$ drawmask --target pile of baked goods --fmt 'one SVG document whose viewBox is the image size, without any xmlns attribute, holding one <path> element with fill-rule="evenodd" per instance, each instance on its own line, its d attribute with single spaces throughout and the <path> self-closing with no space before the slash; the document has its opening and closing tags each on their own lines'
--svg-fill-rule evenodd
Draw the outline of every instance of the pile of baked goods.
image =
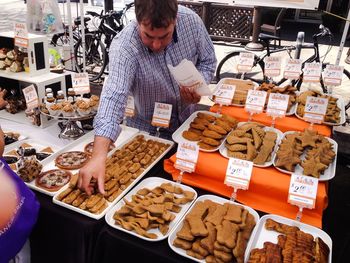
<svg viewBox="0 0 350 263">
<path fill-rule="evenodd" d="M 11 50 L 7 48 L 0 48 L 0 70 L 7 70 L 13 72 L 19 72 L 24 71 L 24 68 L 29 66 L 28 61 L 28 55 L 29 54 L 21 52 L 16 46 L 16 48 Z"/>
<path fill-rule="evenodd" d="M 248 263 L 274 262 L 278 263 L 283 262 L 327 263 L 328 261 L 330 250 L 327 244 L 319 237 L 314 238 L 314 236 L 301 230 L 296 226 L 290 226 L 286 224 L 280 223 L 272 219 L 268 218 L 265 224 L 265 228 L 268 230 L 280 233 L 277 244 L 270 242 L 264 242 L 263 248 L 255 248 L 251 250 Z"/>
<path fill-rule="evenodd" d="M 12 143 L 17 142 L 20 136 L 20 133 L 16 132 L 4 132 L 4 137 L 5 145 L 8 145 Z"/>
<path fill-rule="evenodd" d="M 114 213 L 113 219 L 115 220 L 115 224 L 120 226 L 126 230 L 133 231 L 142 236 L 152 239 L 157 239 L 158 235 L 155 233 L 150 233 L 149 230 L 154 229 L 158 229 L 162 235 L 166 235 L 168 233 L 170 224 L 175 218 L 177 213 L 181 211 L 183 205 L 189 203 L 195 199 L 195 192 L 183 190 L 181 187 L 171 183 L 162 183 L 162 184 L 152 189 L 144 188 L 138 190 L 136 194 L 132 196 L 130 200 L 123 199 L 124 205 Z"/>
<path fill-rule="evenodd" d="M 265 130 L 263 124 L 253 122 L 249 122 L 241 125 L 234 130 L 227 136 L 226 140 L 225 145 L 227 152 L 227 156 L 229 157 L 241 159 L 251 161 L 258 165 L 264 165 L 266 162 L 271 161 L 272 154 L 274 150 L 278 137 L 276 132 L 272 130 Z"/>
<path fill-rule="evenodd" d="M 176 237 L 172 244 L 176 247 L 185 250 L 187 255 L 208 262 L 234 262 L 243 263 L 246 247 L 252 231 L 256 224 L 255 218 L 248 210 L 241 206 L 235 204 L 229 203 L 220 204 L 207 199 L 203 201 L 197 201 L 192 207 L 190 212 L 184 217 L 181 229 L 176 233 Z"/>
<path fill-rule="evenodd" d="M 272 93 L 278 93 L 282 94 L 289 95 L 289 100 L 287 110 L 288 113 L 290 111 L 292 106 L 295 104 L 297 95 L 296 94 L 297 88 L 291 85 L 287 85 L 283 87 L 276 86 L 275 84 L 271 83 L 263 83 L 256 89 L 258 90 L 267 91 L 266 104 L 267 105 L 269 98 L 269 94 Z"/>
<path fill-rule="evenodd" d="M 244 80 L 238 79 L 228 78 L 222 80 L 221 84 L 234 85 L 236 86 L 234 95 L 232 100 L 232 104 L 235 105 L 240 106 L 244 106 L 245 104 L 248 92 L 248 90 L 254 89 L 255 86 L 253 82 L 249 80 Z M 215 100 L 215 96 L 213 99 Z"/>
<path fill-rule="evenodd" d="M 302 174 L 319 178 L 334 160 L 336 154 L 334 151 L 332 143 L 325 137 L 314 130 L 306 129 L 302 132 L 294 132 L 286 134 L 279 146 L 276 156 L 274 166 L 284 169 L 290 172 L 294 172 L 297 165 L 299 165 L 304 169 Z M 305 155 L 305 159 L 301 157 Z"/>
<path fill-rule="evenodd" d="M 328 100 L 327 110 L 325 115 L 324 118 L 324 122 L 326 122 L 334 124 L 340 123 L 340 114 L 341 110 L 338 106 L 337 104 L 338 98 L 333 97 L 329 95 L 319 93 L 319 92 L 315 91 L 307 90 L 309 91 L 302 92 L 297 98 L 297 102 L 298 104 L 296 113 L 299 117 L 303 117 L 304 115 L 305 108 L 307 97 L 309 96 L 321 98 L 327 98 Z"/>
<path fill-rule="evenodd" d="M 197 141 L 200 149 L 209 150 L 217 150 L 220 145 L 221 145 L 222 141 L 231 130 L 237 126 L 237 120 L 229 116 L 224 114 L 220 117 L 216 117 L 211 114 L 200 112 L 198 112 L 197 115 L 190 124 L 188 130 L 183 131 L 182 134 L 183 138 L 192 141 Z"/>
</svg>

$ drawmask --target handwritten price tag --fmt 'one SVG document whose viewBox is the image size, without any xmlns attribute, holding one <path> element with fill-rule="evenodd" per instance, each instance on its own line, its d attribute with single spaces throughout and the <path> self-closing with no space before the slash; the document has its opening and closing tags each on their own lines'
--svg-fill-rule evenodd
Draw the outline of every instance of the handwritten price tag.
<svg viewBox="0 0 350 263">
<path fill-rule="evenodd" d="M 132 96 L 128 96 L 127 103 L 125 111 L 124 116 L 129 117 L 133 117 L 135 114 L 135 106 L 134 97 Z"/>
<path fill-rule="evenodd" d="M 169 127 L 170 123 L 171 116 L 172 110 L 172 106 L 171 104 L 167 104 L 161 103 L 156 102 L 155 104 L 153 116 L 151 124 L 154 126 L 161 127 Z"/>
<path fill-rule="evenodd" d="M 322 67 L 321 63 L 305 63 L 305 66 L 303 70 L 304 74 L 303 79 L 304 82 L 319 82 L 320 80 L 321 73 L 322 69 Z"/>
<path fill-rule="evenodd" d="M 218 87 L 214 94 L 215 98 L 215 103 L 222 105 L 229 105 L 232 103 L 232 99 L 234 95 L 236 87 L 235 85 L 222 84 L 222 85 Z"/>
<path fill-rule="evenodd" d="M 249 187 L 250 180 L 252 172 L 253 164 L 252 162 L 234 158 L 230 158 L 228 164 L 224 183 L 229 186 L 233 187 L 236 189 L 240 189 L 247 190 Z"/>
<path fill-rule="evenodd" d="M 291 178 L 290 183 L 288 198 L 288 202 L 292 204 L 296 205 L 300 207 L 305 207 L 311 209 L 315 207 L 316 198 L 318 185 L 318 179 L 313 177 L 307 176 L 302 175 L 292 174 Z"/>
<path fill-rule="evenodd" d="M 323 73 L 324 83 L 327 86 L 340 86 L 342 82 L 342 79 L 344 68 L 343 66 L 331 65 L 327 65 L 326 68 Z"/>
<path fill-rule="evenodd" d="M 271 77 L 279 76 L 281 72 L 281 57 L 266 57 L 264 61 L 265 63 L 265 70 L 264 72 L 266 76 Z"/>
<path fill-rule="evenodd" d="M 248 90 L 248 93 L 245 106 L 245 110 L 251 113 L 260 113 L 262 112 L 265 105 L 265 104 L 267 93 L 268 92 L 256 90 Z"/>
<path fill-rule="evenodd" d="M 238 72 L 242 72 L 240 73 L 247 72 L 251 72 L 253 64 L 254 64 L 254 55 L 253 53 L 241 52 L 240 51 L 239 60 L 237 67 Z"/>
<path fill-rule="evenodd" d="M 90 93 L 90 85 L 89 80 L 88 73 L 74 73 L 72 76 L 72 86 L 75 93 L 76 94 L 83 94 Z"/>
<path fill-rule="evenodd" d="M 296 80 L 294 79 L 299 79 L 301 72 L 302 64 L 302 60 L 300 59 L 288 59 L 284 69 L 284 78 L 289 79 Z"/>
<path fill-rule="evenodd" d="M 14 38 L 15 46 L 19 47 L 28 48 L 28 33 L 26 23 L 15 22 L 14 25 L 14 34 L 15 40 Z"/>
<path fill-rule="evenodd" d="M 33 84 L 23 89 L 23 92 L 25 99 L 27 107 L 27 109 L 32 109 L 38 107 L 39 103 L 37 92 Z"/>
<path fill-rule="evenodd" d="M 324 119 L 324 115 L 325 115 L 327 110 L 328 100 L 327 98 L 319 98 L 311 96 L 308 96 L 307 98 L 305 107 L 304 112 L 304 118 L 309 121 L 315 123 L 322 123 Z"/>
<path fill-rule="evenodd" d="M 199 151 L 199 147 L 196 143 L 192 142 L 187 142 L 184 141 L 180 142 L 177 149 L 175 167 L 176 168 L 182 171 L 188 172 L 190 173 L 194 171 L 195 169 L 198 158 Z"/>
<path fill-rule="evenodd" d="M 282 117 L 286 114 L 287 109 L 289 100 L 289 95 L 282 94 L 278 93 L 270 93 L 267 108 L 267 114 L 271 116 Z"/>
</svg>

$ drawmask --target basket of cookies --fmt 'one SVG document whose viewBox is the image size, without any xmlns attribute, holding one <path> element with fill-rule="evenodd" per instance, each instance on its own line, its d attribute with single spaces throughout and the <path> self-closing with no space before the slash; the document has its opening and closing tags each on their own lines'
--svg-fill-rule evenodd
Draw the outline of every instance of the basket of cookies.
<svg viewBox="0 0 350 263">
<path fill-rule="evenodd" d="M 184 140 L 197 142 L 201 151 L 210 152 L 214 152 L 218 150 L 229 132 L 236 127 L 238 121 L 232 117 L 227 115 L 223 114 L 222 115 L 206 111 L 197 111 L 192 114 L 172 135 L 173 140 L 178 143 Z"/>
<path fill-rule="evenodd" d="M 225 142 L 219 149 L 221 155 L 227 158 L 236 158 L 244 160 L 252 161 L 254 166 L 265 167 L 272 165 L 273 158 L 278 145 L 278 143 L 283 136 L 283 133 L 277 129 L 265 126 L 262 124 L 255 122 L 240 122 L 237 128 L 230 133 L 226 138 Z"/>
<path fill-rule="evenodd" d="M 244 258 L 247 244 L 250 239 L 259 220 L 259 216 L 257 212 L 251 208 L 225 199 L 214 195 L 203 195 L 198 198 L 180 222 L 169 235 L 168 243 L 172 250 L 181 255 L 198 262 L 244 262 Z"/>
<path fill-rule="evenodd" d="M 143 180 L 112 208 L 108 212 L 105 217 L 106 221 L 111 227 L 138 237 L 148 241 L 159 241 L 167 238 L 170 232 L 173 228 L 180 220 L 196 199 L 197 195 L 196 191 L 191 187 L 183 185 L 179 185 L 171 181 L 161 178 L 155 177 L 151 177 Z"/>
<path fill-rule="evenodd" d="M 302 120 L 304 118 L 305 108 L 307 97 L 310 96 L 320 98 L 327 98 L 328 100 L 327 110 L 324 119 L 323 124 L 329 125 L 331 126 L 344 124 L 346 120 L 345 111 L 345 107 L 344 100 L 340 96 L 323 94 L 318 91 L 307 90 L 301 93 L 297 96 L 297 106 L 295 115 Z"/>
<path fill-rule="evenodd" d="M 285 173 L 297 173 L 318 178 L 321 181 L 331 180 L 335 175 L 336 163 L 336 159 L 338 144 L 333 140 L 320 134 L 314 130 L 306 129 L 302 132 L 292 132 L 294 131 L 285 132 L 282 140 L 281 141 L 273 161 L 274 166 L 279 170 Z"/>
</svg>

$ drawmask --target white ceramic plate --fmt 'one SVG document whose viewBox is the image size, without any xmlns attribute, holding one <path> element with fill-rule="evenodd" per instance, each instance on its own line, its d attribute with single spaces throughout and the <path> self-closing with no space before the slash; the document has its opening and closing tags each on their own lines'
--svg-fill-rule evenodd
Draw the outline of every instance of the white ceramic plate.
<svg viewBox="0 0 350 263">
<path fill-rule="evenodd" d="M 146 140 L 152 139 L 152 140 L 161 142 L 171 145 L 153 162 L 130 184 L 125 188 L 113 202 L 107 202 L 108 204 L 107 208 L 103 212 L 99 214 L 95 214 L 66 203 L 58 200 L 57 196 L 69 186 L 67 185 L 57 191 L 53 198 L 54 203 L 74 211 L 87 216 L 95 219 L 99 219 L 103 217 L 111 207 L 112 207 L 144 176 L 150 169 L 166 155 L 173 146 L 175 142 L 141 133 L 137 133 L 131 137 L 123 143 L 119 145 L 113 150 L 109 152 L 109 156 L 113 154 L 117 150 L 123 147 L 123 145 L 134 139 L 137 135 L 141 134 L 144 135 Z M 76 148 L 73 148 L 68 151 L 76 150 Z M 72 173 L 73 173 L 79 170 L 73 170 Z M 55 163 L 51 163 L 52 166 Z"/>
<path fill-rule="evenodd" d="M 263 129 L 266 131 L 272 131 L 276 133 L 277 135 L 275 146 L 271 154 L 271 160 L 267 162 L 266 161 L 263 165 L 253 164 L 253 165 L 257 167 L 267 167 L 272 165 L 273 164 L 273 160 L 277 149 L 280 141 L 283 137 L 283 133 L 279 130 L 278 129 L 267 126 L 266 125 Z M 220 154 L 226 158 L 230 158 L 227 153 L 227 149 L 225 145 L 225 141 L 224 143 L 222 143 L 219 150 Z M 241 122 L 236 126 L 238 127 L 248 122 Z M 226 139 L 225 140 L 226 142 Z"/>
<path fill-rule="evenodd" d="M 262 216 L 258 224 L 254 230 L 250 239 L 248 243 L 245 255 L 245 262 L 247 262 L 249 258 L 251 250 L 255 248 L 263 248 L 264 242 L 268 241 L 277 244 L 277 238 L 280 233 L 273 231 L 267 230 L 265 227 L 265 223 L 267 219 L 272 219 L 280 223 L 286 224 L 292 226 L 297 226 L 301 230 L 306 233 L 308 233 L 314 236 L 314 238 L 319 237 L 327 244 L 330 250 L 329 259 L 328 257 L 328 262 L 331 263 L 332 257 L 332 241 L 328 234 L 320 229 L 300 222 L 283 217 L 276 215 L 272 215 L 270 214 Z"/>
<path fill-rule="evenodd" d="M 122 199 L 112 208 L 108 212 L 105 217 L 106 222 L 113 228 L 127 233 L 148 241 L 158 241 L 168 238 L 169 234 L 172 229 L 181 219 L 186 212 L 191 206 L 195 201 L 197 195 L 196 191 L 192 188 L 188 186 L 184 185 L 179 185 L 172 181 L 157 177 L 150 177 L 143 180 L 134 188 Z M 115 220 L 113 218 L 115 212 L 125 205 L 124 199 L 131 201 L 132 196 L 136 194 L 138 190 L 144 188 L 153 189 L 159 186 L 164 183 L 170 183 L 180 187 L 184 190 L 192 192 L 195 194 L 194 199 L 190 202 L 184 205 L 180 205 L 182 209 L 179 213 L 171 213 L 176 216 L 174 220 L 169 224 L 169 229 L 167 234 L 163 235 L 157 228 L 148 230 L 148 232 L 156 234 L 159 238 L 153 239 L 137 234 L 136 232 L 127 230 L 119 225 L 115 224 Z"/>
<path fill-rule="evenodd" d="M 325 138 L 333 145 L 333 149 L 336 155 L 333 161 L 324 172 L 324 173 L 320 175 L 319 180 L 320 181 L 327 181 L 331 179 L 335 176 L 336 168 L 337 156 L 338 146 L 337 142 L 330 138 L 326 137 Z M 291 174 L 293 173 L 298 174 L 303 174 L 303 168 L 298 164 L 296 165 L 294 173 L 287 170 L 278 167 L 277 168 L 275 164 L 277 160 L 277 156 L 275 153 L 274 157 L 273 162 L 274 167 L 278 170 L 284 173 Z M 287 131 L 289 132 L 285 132 L 283 138 L 279 141 L 281 142 L 286 135 L 289 134 L 295 133 L 295 131 Z M 304 160 L 306 155 L 305 150 L 304 153 L 300 156 L 301 160 Z M 276 154 L 278 150 L 277 148 L 276 152 Z"/>
<path fill-rule="evenodd" d="M 253 209 L 247 206 L 239 204 L 223 198 L 213 195 L 203 195 L 199 197 L 198 197 L 194 204 L 193 203 L 192 208 L 197 202 L 206 200 L 210 200 L 217 203 L 222 204 L 227 203 L 231 203 L 245 208 L 248 212 L 254 216 L 256 223 L 256 225 L 253 230 L 251 236 L 250 240 L 251 239 L 256 228 L 258 224 L 260 218 L 257 212 Z M 181 230 L 181 229 L 183 225 L 183 221 L 186 216 L 191 210 L 191 209 L 187 211 L 187 212 L 183 217 L 182 219 L 177 225 L 171 232 L 168 239 L 168 243 L 171 249 L 178 254 L 182 256 L 190 259 L 195 261 L 204 263 L 206 261 L 204 260 L 197 259 L 186 254 L 186 251 L 180 248 L 174 246 L 173 243 L 176 237 L 176 233 Z"/>
</svg>

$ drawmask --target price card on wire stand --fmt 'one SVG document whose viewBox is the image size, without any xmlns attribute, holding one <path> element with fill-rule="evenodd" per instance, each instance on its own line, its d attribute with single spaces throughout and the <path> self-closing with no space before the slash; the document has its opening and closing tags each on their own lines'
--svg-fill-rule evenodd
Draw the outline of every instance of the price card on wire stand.
<svg viewBox="0 0 350 263">
<path fill-rule="evenodd" d="M 327 86 L 340 86 L 342 82 L 342 79 L 344 68 L 343 66 L 333 65 L 327 65 L 325 71 L 324 69 L 323 74 L 324 84 Z"/>
<path fill-rule="evenodd" d="M 153 116 L 151 124 L 154 126 L 168 128 L 170 124 L 171 115 L 172 111 L 172 105 L 170 104 L 160 103 L 156 102 L 155 104 Z"/>
<path fill-rule="evenodd" d="M 187 172 L 192 173 L 195 169 L 197 163 L 199 151 L 199 147 L 196 143 L 192 142 L 181 141 L 178 145 L 176 156 L 175 168 L 180 170 L 183 172 Z"/>
<path fill-rule="evenodd" d="M 264 73 L 267 77 L 275 77 L 280 75 L 281 71 L 281 57 L 274 57 L 270 56 L 272 57 L 266 57 L 264 60 L 265 64 Z"/>
<path fill-rule="evenodd" d="M 74 73 L 72 76 L 72 86 L 75 93 L 78 94 L 82 95 L 83 94 L 90 93 L 90 85 L 89 80 L 88 73 Z"/>
<path fill-rule="evenodd" d="M 267 106 L 267 110 L 266 111 L 268 115 L 276 117 L 281 117 L 285 116 L 287 110 L 289 99 L 289 95 L 277 93 L 270 93 Z"/>
<path fill-rule="evenodd" d="M 295 174 L 293 174 L 292 173 L 290 182 L 288 198 L 288 202 L 294 205 L 307 208 L 312 209 L 315 207 L 316 198 L 318 185 L 318 179 L 314 177 Z"/>
<path fill-rule="evenodd" d="M 306 82 L 319 82 L 320 80 L 321 75 L 322 67 L 321 63 L 305 63 L 305 65 L 303 71 L 304 72 L 303 77 L 303 81 Z"/>
<path fill-rule="evenodd" d="M 215 103 L 222 105 L 229 105 L 233 102 L 232 101 L 235 91 L 236 87 L 235 85 L 223 84 L 221 85 L 220 85 L 213 95 L 215 96 Z"/>
<path fill-rule="evenodd" d="M 237 71 L 243 73 L 247 72 L 251 72 L 254 62 L 254 55 L 253 53 L 241 52 L 240 51 L 239 57 L 239 61 L 237 67 Z"/>
<path fill-rule="evenodd" d="M 128 96 L 127 103 L 125 111 L 124 116 L 129 117 L 133 117 L 135 114 L 135 106 L 134 97 L 132 96 Z"/>
<path fill-rule="evenodd" d="M 250 180 L 252 172 L 253 167 L 253 163 L 249 161 L 234 158 L 230 158 L 228 164 L 224 183 L 229 186 L 233 187 L 236 189 L 240 189 L 247 190 L 249 187 Z"/>
<path fill-rule="evenodd" d="M 39 102 L 37 92 L 33 84 L 23 89 L 23 92 L 27 107 L 27 109 L 31 109 L 35 108 L 39 106 Z"/>
<path fill-rule="evenodd" d="M 14 42 L 15 46 L 19 47 L 28 48 L 28 33 L 26 23 L 15 22 L 14 25 Z"/>
<path fill-rule="evenodd" d="M 302 60 L 300 59 L 288 59 L 284 68 L 284 78 L 294 80 L 299 79 L 301 72 L 302 64 Z"/>
<path fill-rule="evenodd" d="M 247 98 L 246 100 L 245 109 L 247 112 L 254 113 L 260 113 L 263 111 L 265 104 L 267 93 L 268 92 L 257 90 L 248 90 Z"/>
<path fill-rule="evenodd" d="M 326 114 L 328 103 L 328 99 L 326 98 L 320 98 L 311 96 L 307 96 L 306 102 L 304 110 L 304 118 L 308 121 L 314 123 L 322 123 L 324 119 L 324 115 Z"/>
</svg>

